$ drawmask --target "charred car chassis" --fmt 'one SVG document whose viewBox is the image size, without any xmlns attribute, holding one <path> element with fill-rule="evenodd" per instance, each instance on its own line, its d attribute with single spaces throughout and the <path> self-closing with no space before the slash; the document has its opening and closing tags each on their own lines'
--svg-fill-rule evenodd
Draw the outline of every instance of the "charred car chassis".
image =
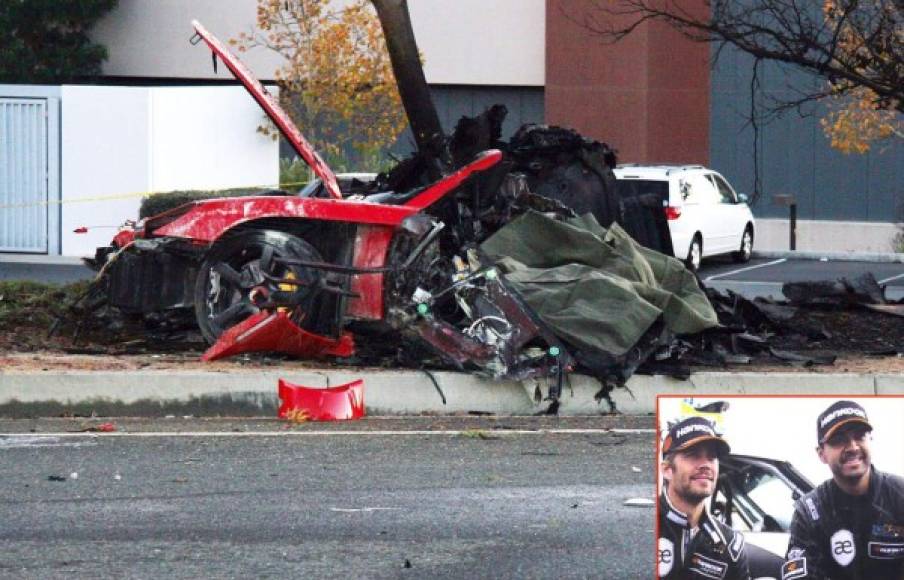
<svg viewBox="0 0 904 580">
<path fill-rule="evenodd" d="M 460 369 L 483 370 L 496 377 L 561 376 L 573 363 L 564 344 L 535 317 L 473 244 L 474 233 L 492 227 L 468 210 L 483 189 L 497 190 L 508 177 L 500 151 L 488 150 L 432 183 L 403 192 L 383 191 L 366 196 L 343 197 L 334 176 L 275 101 L 221 42 L 195 22 L 198 35 L 252 94 L 326 186 L 329 198 L 306 198 L 279 192 L 269 195 L 192 202 L 148 218 L 121 230 L 108 247 L 98 249 L 95 261 L 108 303 L 125 313 L 152 317 L 167 312 L 193 310 L 202 335 L 213 345 L 203 356 L 204 361 L 250 351 L 275 351 L 303 357 L 353 357 L 358 336 L 373 345 L 392 332 L 423 345 Z M 452 212 L 458 217 L 452 227 L 439 218 Z M 499 220 L 496 212 L 488 211 L 486 220 Z M 464 224 L 461 215 L 471 215 L 471 222 Z M 453 243 L 460 251 L 448 252 Z M 558 388 L 549 394 L 555 400 Z"/>
</svg>

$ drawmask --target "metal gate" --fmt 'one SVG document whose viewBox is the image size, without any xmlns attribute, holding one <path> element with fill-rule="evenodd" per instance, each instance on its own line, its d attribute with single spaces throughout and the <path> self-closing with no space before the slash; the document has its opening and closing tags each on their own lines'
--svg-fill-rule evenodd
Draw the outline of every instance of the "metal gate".
<svg viewBox="0 0 904 580">
<path fill-rule="evenodd" d="M 47 99 L 25 98 L 0 98 L 0 252 L 48 253 L 48 130 Z"/>
</svg>

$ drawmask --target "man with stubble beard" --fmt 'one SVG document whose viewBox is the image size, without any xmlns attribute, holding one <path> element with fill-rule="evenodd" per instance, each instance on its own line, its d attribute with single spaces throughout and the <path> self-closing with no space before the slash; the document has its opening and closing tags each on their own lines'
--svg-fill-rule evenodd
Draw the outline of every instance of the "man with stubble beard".
<svg viewBox="0 0 904 580">
<path fill-rule="evenodd" d="M 817 419 L 817 455 L 832 471 L 831 478 L 797 501 L 791 524 L 789 547 L 782 573 L 783 580 L 811 579 L 854 580 L 904 580 L 904 478 L 878 471 L 871 463 L 870 446 L 872 427 L 862 406 L 852 401 L 838 401 L 827 408 Z"/>
<path fill-rule="evenodd" d="M 710 498 L 715 492 L 719 469 L 719 458 L 729 453 L 729 444 L 716 433 L 713 423 L 702 417 L 689 417 L 672 426 L 663 444 L 661 470 L 665 484 L 659 500 L 658 535 L 658 577 L 665 580 L 692 579 L 746 580 L 750 578 L 743 536 L 712 516 L 707 505 Z"/>
</svg>

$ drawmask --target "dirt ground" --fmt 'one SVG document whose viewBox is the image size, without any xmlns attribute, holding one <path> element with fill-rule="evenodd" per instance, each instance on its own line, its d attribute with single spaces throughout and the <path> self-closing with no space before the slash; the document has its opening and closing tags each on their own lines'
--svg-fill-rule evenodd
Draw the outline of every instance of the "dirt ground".
<svg viewBox="0 0 904 580">
<path fill-rule="evenodd" d="M 255 372 L 261 369 L 277 368 L 288 371 L 295 369 L 320 368 L 335 366 L 325 362 L 297 361 L 259 356 L 207 363 L 201 362 L 198 353 L 186 354 L 100 355 L 71 354 L 57 351 L 42 350 L 27 352 L 14 352 L 0 350 L 0 371 L 29 372 L 54 371 L 100 371 L 165 370 L 227 372 Z M 857 373 L 904 374 L 904 357 L 898 356 L 873 357 L 861 356 L 846 356 L 838 358 L 834 365 L 818 365 L 809 367 L 780 364 L 729 365 L 723 368 L 697 367 L 696 372 L 738 372 Z"/>
<path fill-rule="evenodd" d="M 77 324 L 66 308 L 78 294 L 79 287 L 49 288 L 40 285 L 0 283 L 0 371 L 119 370 L 202 370 L 228 372 L 252 372 L 260 368 L 300 369 L 339 366 L 335 363 L 320 361 L 300 361 L 278 356 L 248 355 L 213 363 L 202 363 L 199 359 L 206 346 L 197 332 L 180 332 L 166 338 L 149 338 L 142 328 L 121 325 L 115 328 Z M 697 367 L 693 371 L 848 373 L 904 373 L 904 318 L 862 309 L 800 309 L 788 326 L 794 331 L 769 336 L 770 347 L 806 354 L 830 354 L 838 356 L 834 364 L 809 366 L 785 363 L 765 356 L 757 356 L 753 364 Z"/>
</svg>

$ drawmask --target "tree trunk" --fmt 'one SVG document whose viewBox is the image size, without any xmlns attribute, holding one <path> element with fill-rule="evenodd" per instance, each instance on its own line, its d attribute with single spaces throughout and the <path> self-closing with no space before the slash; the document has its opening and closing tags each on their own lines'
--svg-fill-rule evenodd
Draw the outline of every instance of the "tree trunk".
<svg viewBox="0 0 904 580">
<path fill-rule="evenodd" d="M 381 23 L 401 99 L 419 151 L 431 160 L 439 163 L 441 169 L 450 167 L 451 163 L 446 145 L 446 139 L 423 72 L 407 6 L 407 0 L 372 0 Z"/>
</svg>

